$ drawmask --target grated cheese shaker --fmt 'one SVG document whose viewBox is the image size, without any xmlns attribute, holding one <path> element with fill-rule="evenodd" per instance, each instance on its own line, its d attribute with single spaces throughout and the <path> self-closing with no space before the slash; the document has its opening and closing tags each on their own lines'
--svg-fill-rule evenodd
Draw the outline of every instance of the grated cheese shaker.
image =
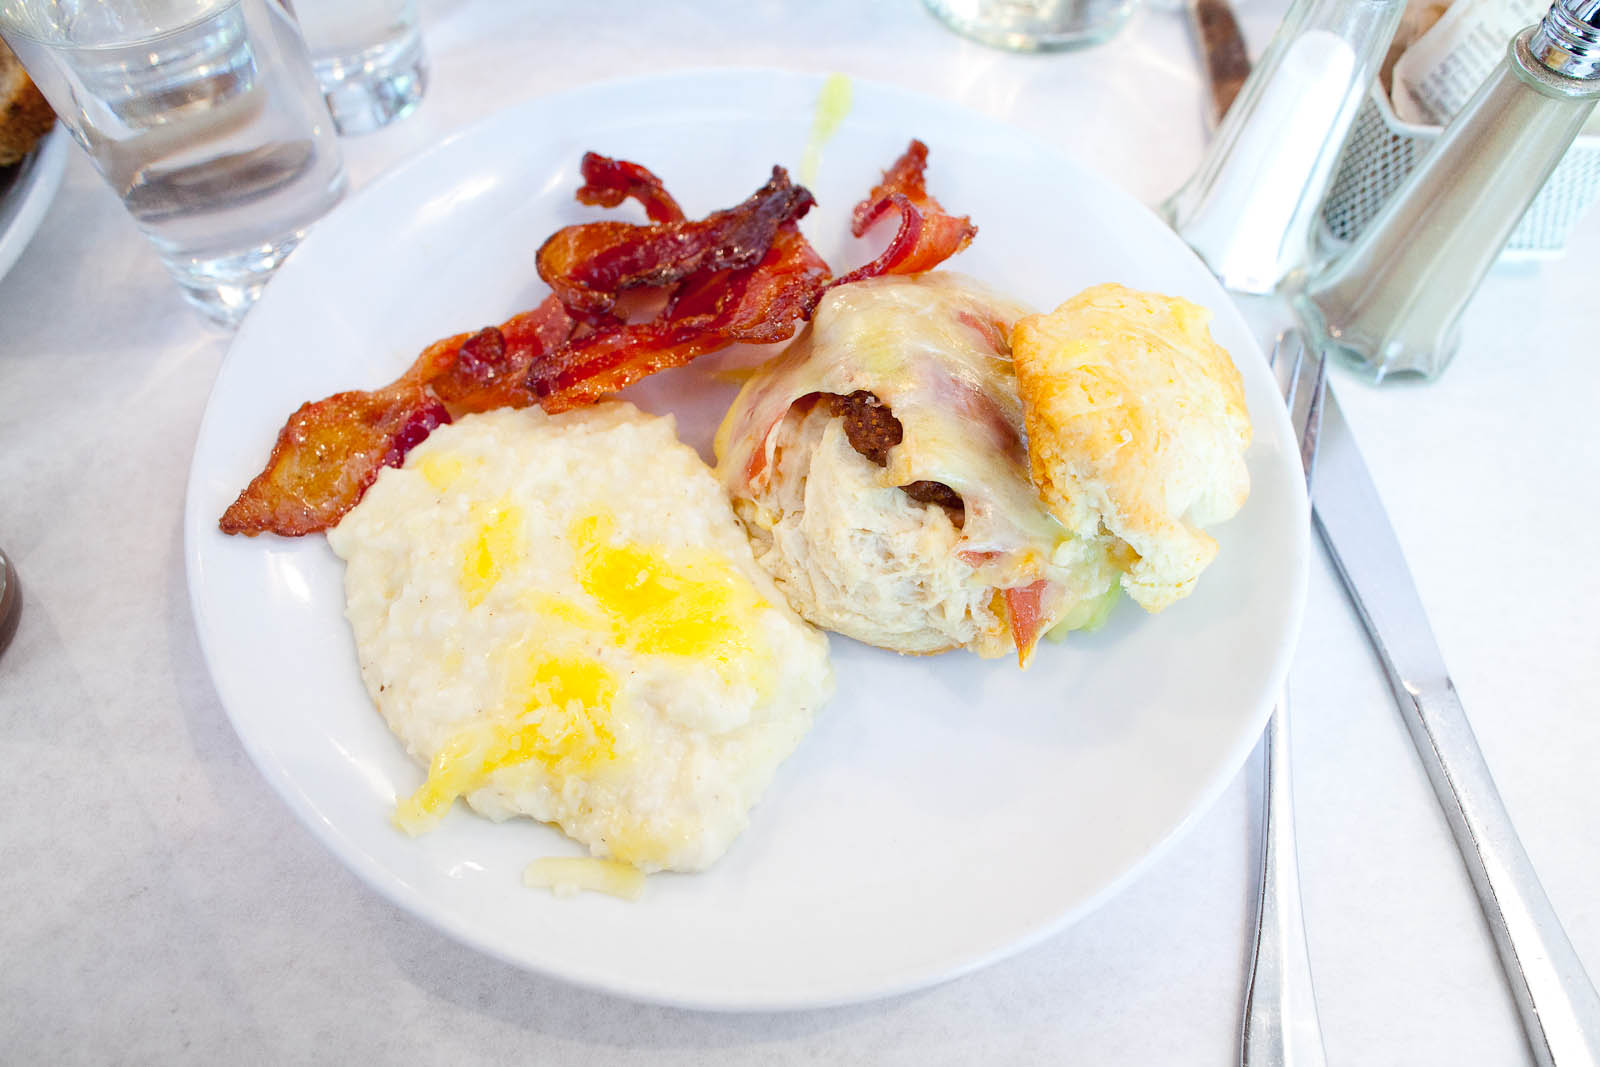
<svg viewBox="0 0 1600 1067">
<path fill-rule="evenodd" d="M 1459 346 L 1459 319 L 1516 225 L 1578 133 L 1600 97 L 1600 0 L 1556 0 L 1541 22 L 1512 38 L 1506 57 L 1446 129 L 1431 150 L 1355 243 L 1314 276 L 1294 298 L 1295 309 L 1313 340 L 1376 382 L 1398 372 L 1434 377 L 1443 370 Z"/>
</svg>

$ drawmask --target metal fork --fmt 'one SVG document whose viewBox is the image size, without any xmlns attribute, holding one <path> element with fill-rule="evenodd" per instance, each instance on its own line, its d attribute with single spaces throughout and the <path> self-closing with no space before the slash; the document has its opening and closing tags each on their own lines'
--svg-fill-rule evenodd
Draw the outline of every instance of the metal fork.
<svg viewBox="0 0 1600 1067">
<path fill-rule="evenodd" d="M 1325 1067 L 1326 1060 L 1320 1031 L 1304 929 L 1295 844 L 1286 686 L 1268 723 L 1261 744 L 1264 768 L 1262 857 L 1254 951 L 1242 1018 L 1240 1060 L 1242 1067 Z M 1321 353 L 1310 350 L 1293 330 L 1279 338 L 1270 358 L 1295 429 L 1309 489 L 1313 475 L 1326 367 Z"/>
</svg>

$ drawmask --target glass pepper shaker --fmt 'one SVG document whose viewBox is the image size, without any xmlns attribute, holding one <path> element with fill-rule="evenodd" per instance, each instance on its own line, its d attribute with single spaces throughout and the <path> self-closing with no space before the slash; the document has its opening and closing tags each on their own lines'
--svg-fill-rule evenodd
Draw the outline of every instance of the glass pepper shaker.
<svg viewBox="0 0 1600 1067">
<path fill-rule="evenodd" d="M 1600 0 L 1557 0 L 1540 23 L 1517 34 L 1502 61 L 1361 236 L 1293 298 L 1297 313 L 1313 339 L 1375 381 L 1402 372 L 1432 377 L 1441 372 L 1458 348 L 1460 316 L 1527 208 L 1571 144 L 1600 97 Z"/>
</svg>

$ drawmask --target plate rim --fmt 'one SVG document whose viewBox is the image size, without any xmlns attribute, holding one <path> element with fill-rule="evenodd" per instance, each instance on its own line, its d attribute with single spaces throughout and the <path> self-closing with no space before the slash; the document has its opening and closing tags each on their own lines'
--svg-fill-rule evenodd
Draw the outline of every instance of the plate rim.
<svg viewBox="0 0 1600 1067">
<path fill-rule="evenodd" d="M 339 863 L 390 903 L 465 946 L 515 968 L 600 993 L 676 1008 L 727 1013 L 814 1010 L 877 1000 L 944 983 L 1024 951 L 1064 931 L 1123 890 L 1163 857 L 1215 803 L 1236 778 L 1255 747 L 1287 677 L 1303 623 L 1310 568 L 1309 508 L 1289 553 L 1295 578 L 1284 603 L 1287 626 L 1274 652 L 1262 698 L 1241 735 L 1186 813 L 1120 873 L 1067 909 L 1021 936 L 954 963 L 919 968 L 894 982 L 871 982 L 818 996 L 707 997 L 681 994 L 606 973 L 605 968 L 579 969 L 553 966 L 504 949 L 449 913 L 428 907 L 429 897 L 382 866 L 322 815 L 283 765 L 260 748 L 260 740 L 242 727 L 228 698 L 205 623 L 212 617 L 201 597 L 202 550 L 197 537 L 215 530 L 213 517 L 201 510 L 199 450 L 218 414 L 213 403 L 232 354 L 254 336 L 255 310 L 245 318 L 224 356 L 199 424 L 186 487 L 184 515 L 185 578 L 202 657 L 224 713 L 254 765 L 296 817 Z M 374 190 L 398 183 L 486 131 L 516 125 L 518 115 L 550 107 L 552 100 L 613 94 L 631 87 L 671 81 L 778 79 L 821 85 L 828 72 L 753 67 L 689 68 L 593 82 L 522 100 L 480 117 L 393 166 L 335 207 L 325 219 L 355 210 L 350 205 L 379 196 Z M 1164 226 L 1152 210 L 1082 159 L 1022 128 L 955 101 L 884 82 L 850 76 L 852 87 L 927 109 L 957 113 L 1028 143 L 1033 149 L 1067 165 Z M 1227 302 L 1212 312 L 1237 319 L 1257 356 L 1261 346 L 1235 300 L 1217 283 Z M 1269 413 L 1251 412 L 1254 420 L 1265 416 L 1287 428 L 1288 416 L 1279 405 Z M 319 222 L 300 247 L 314 247 L 324 228 Z M 1184 247 L 1184 252 L 1203 270 L 1203 263 Z M 260 300 L 272 301 L 270 283 Z M 293 270 L 293 255 L 282 270 Z"/>
<path fill-rule="evenodd" d="M 8 189 L 0 197 L 0 203 L 15 202 L 15 208 L 8 223 L 0 231 L 0 281 L 4 278 L 19 259 L 39 229 L 61 186 L 66 167 L 68 134 L 59 118 L 55 125 L 17 165 L 19 172 Z"/>
</svg>

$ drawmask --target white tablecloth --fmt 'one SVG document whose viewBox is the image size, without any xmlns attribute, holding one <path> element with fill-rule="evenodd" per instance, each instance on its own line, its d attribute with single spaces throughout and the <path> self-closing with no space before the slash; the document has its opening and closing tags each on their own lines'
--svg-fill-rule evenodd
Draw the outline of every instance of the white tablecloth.
<svg viewBox="0 0 1600 1067">
<path fill-rule="evenodd" d="M 27 601 L 17 637 L 0 662 L 0 741 L 8 807 L 0 824 L 0 1062 L 113 1062 L 961 1063 L 1222 1064 L 1233 1062 L 1253 905 L 1259 764 L 1253 760 L 1220 801 L 1126 891 L 1048 942 L 964 979 L 885 1001 L 805 1014 L 728 1016 L 641 1006 L 527 974 L 458 946 L 362 886 L 293 819 L 245 757 L 205 673 L 188 609 L 180 539 L 181 500 L 200 413 L 229 339 L 187 309 L 114 197 L 75 148 L 64 183 L 35 239 L 0 285 L 0 542 L 21 569 Z M 1592 973 L 1600 974 L 1600 705 L 1595 606 L 1599 602 L 1600 366 L 1583 312 L 1593 308 L 1600 218 L 1587 220 L 1563 261 L 1494 273 L 1469 312 L 1461 355 L 1437 384 L 1373 389 L 1341 375 L 1335 386 L 1377 478 L 1489 762 L 1548 892 Z M 423 5 L 433 84 L 414 117 L 344 146 L 356 189 L 411 153 L 505 104 L 611 76 L 726 64 L 844 72 L 951 98 L 1059 144 L 1151 204 L 1193 168 L 1204 141 L 1197 60 L 1180 13 L 1144 9 L 1112 45 L 1073 55 L 1015 56 L 960 41 L 910 0 L 709 0 L 681 5 L 434 0 Z M 1354 614 L 1319 551 L 1292 688 L 1305 907 L 1328 1054 L 1332 1063 L 1518 1064 L 1530 1059 L 1473 894 Z M 1281 3 L 1246 0 L 1241 14 L 1257 51 L 1271 34 Z"/>
</svg>

